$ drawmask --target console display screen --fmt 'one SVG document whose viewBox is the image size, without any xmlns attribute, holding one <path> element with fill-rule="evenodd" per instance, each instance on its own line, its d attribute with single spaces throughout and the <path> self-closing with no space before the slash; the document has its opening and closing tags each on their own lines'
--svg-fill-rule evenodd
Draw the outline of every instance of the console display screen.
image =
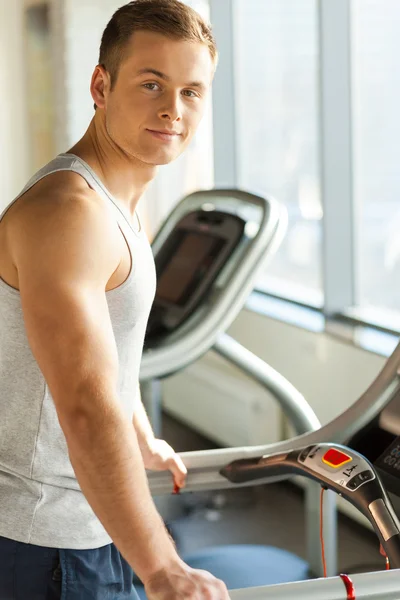
<svg viewBox="0 0 400 600">
<path fill-rule="evenodd" d="M 385 471 L 396 477 L 400 477 L 400 437 L 397 437 L 392 443 L 379 457 L 375 462 L 375 465 Z"/>
<path fill-rule="evenodd" d="M 216 236 L 203 233 L 193 232 L 186 232 L 175 248 L 175 252 L 170 258 L 166 266 L 159 276 L 157 287 L 157 297 L 168 302 L 176 304 L 180 306 L 184 305 L 195 291 L 214 263 L 220 252 L 225 245 L 225 240 Z"/>
</svg>

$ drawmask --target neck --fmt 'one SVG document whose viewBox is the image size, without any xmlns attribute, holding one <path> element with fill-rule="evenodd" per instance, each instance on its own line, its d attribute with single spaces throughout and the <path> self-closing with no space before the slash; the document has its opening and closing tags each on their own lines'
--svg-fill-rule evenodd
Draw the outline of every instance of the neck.
<svg viewBox="0 0 400 600">
<path fill-rule="evenodd" d="M 157 166 L 147 164 L 132 156 L 127 154 L 114 144 L 107 134 L 103 123 L 99 123 L 95 116 L 91 122 L 87 131 L 78 143 L 71 148 L 68 152 L 76 155 L 86 162 L 100 178 L 102 182 L 115 199 L 119 202 L 133 215 L 140 199 L 150 182 L 155 176 L 157 172 Z"/>
</svg>

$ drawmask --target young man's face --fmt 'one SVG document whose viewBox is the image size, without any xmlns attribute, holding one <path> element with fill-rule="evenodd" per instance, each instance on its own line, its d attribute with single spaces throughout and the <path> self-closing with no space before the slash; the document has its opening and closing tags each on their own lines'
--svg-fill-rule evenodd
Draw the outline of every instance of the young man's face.
<svg viewBox="0 0 400 600">
<path fill-rule="evenodd" d="M 203 115 L 214 72 L 214 66 L 208 47 L 202 43 L 172 40 L 160 34 L 146 31 L 140 31 L 134 33 L 122 59 L 117 79 L 111 92 L 106 82 L 104 107 L 107 131 L 112 139 L 123 151 L 147 164 L 156 165 L 166 164 L 178 157 L 190 142 Z"/>
</svg>

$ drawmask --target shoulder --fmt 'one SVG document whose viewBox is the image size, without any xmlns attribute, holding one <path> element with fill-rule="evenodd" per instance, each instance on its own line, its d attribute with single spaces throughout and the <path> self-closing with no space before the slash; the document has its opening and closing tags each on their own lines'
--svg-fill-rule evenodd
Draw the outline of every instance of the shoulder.
<svg viewBox="0 0 400 600">
<path fill-rule="evenodd" d="M 61 246 L 87 249 L 91 248 L 92 252 L 98 251 L 103 255 L 110 252 L 113 262 L 118 258 L 120 249 L 118 242 L 118 227 L 115 219 L 110 218 L 110 212 L 106 207 L 105 203 L 80 175 L 70 171 L 61 171 L 47 176 L 36 184 L 22 196 L 17 201 L 11 208 L 7 224 L 12 256 L 16 258 L 19 251 L 36 245 L 52 247 Z"/>
<path fill-rule="evenodd" d="M 99 211 L 104 210 L 104 205 L 96 193 L 92 190 L 84 179 L 76 173 L 69 171 L 60 171 L 48 175 L 39 181 L 31 188 L 20 197 L 10 209 L 9 221 L 21 219 L 22 220 L 28 217 L 37 217 L 44 216 L 51 219 L 54 214 L 70 213 L 75 210 L 95 210 L 97 206 Z"/>
<path fill-rule="evenodd" d="M 79 174 L 69 171 L 61 171 L 49 175 L 38 182 L 18 199 L 6 214 L 7 226 L 16 233 L 22 229 L 33 229 L 37 227 L 46 229 L 55 225 L 62 228 L 74 224 L 78 225 L 95 224 L 109 228 L 116 225 L 110 214 L 105 202 L 87 183 Z"/>
</svg>

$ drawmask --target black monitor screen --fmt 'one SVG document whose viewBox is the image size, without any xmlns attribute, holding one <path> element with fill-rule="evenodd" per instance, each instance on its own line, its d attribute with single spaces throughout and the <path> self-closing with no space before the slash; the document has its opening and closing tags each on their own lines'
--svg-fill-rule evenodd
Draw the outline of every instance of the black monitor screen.
<svg viewBox="0 0 400 600">
<path fill-rule="evenodd" d="M 379 467 L 390 474 L 395 477 L 400 477 L 400 437 L 396 437 L 392 443 L 381 455 L 375 462 L 375 465 Z"/>
<path fill-rule="evenodd" d="M 226 242 L 221 238 L 209 234 L 193 232 L 185 232 L 175 249 L 174 253 L 170 258 L 159 277 L 157 288 L 157 297 L 168 302 L 180 305 L 184 305 L 209 271 Z"/>
</svg>

